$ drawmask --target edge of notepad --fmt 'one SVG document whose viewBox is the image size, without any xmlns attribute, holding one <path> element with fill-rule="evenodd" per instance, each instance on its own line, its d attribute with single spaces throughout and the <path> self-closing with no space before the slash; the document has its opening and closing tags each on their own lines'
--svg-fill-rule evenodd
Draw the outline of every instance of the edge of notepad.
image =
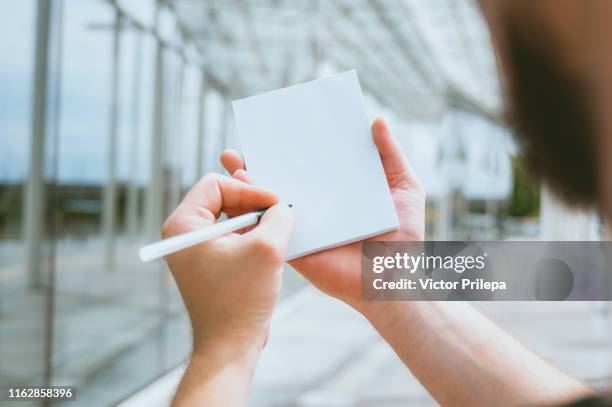
<svg viewBox="0 0 612 407">
<path fill-rule="evenodd" d="M 295 254 L 286 258 L 286 261 L 289 261 L 312 254 L 323 251 L 346 245 L 359 241 L 360 241 L 389 232 L 399 229 L 399 223 L 391 227 L 387 228 L 351 239 L 333 244 L 328 245 L 315 249 L 309 250 Z"/>
</svg>

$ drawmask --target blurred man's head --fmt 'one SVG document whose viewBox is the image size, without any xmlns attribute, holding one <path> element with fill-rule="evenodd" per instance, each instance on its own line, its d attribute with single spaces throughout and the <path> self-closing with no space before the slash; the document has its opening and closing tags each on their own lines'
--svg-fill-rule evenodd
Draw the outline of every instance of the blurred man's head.
<svg viewBox="0 0 612 407">
<path fill-rule="evenodd" d="M 604 70 L 604 66 L 612 67 L 607 60 L 612 53 L 612 38 L 608 27 L 612 9 L 612 2 L 605 0 L 580 1 L 538 0 L 481 0 L 482 8 L 490 26 L 493 38 L 499 53 L 506 92 L 509 119 L 516 131 L 529 167 L 560 196 L 573 204 L 591 206 L 605 203 L 611 209 L 612 190 L 605 188 L 605 173 L 612 177 L 612 166 L 601 157 L 612 157 L 612 142 L 604 136 L 612 127 L 605 124 L 607 104 L 612 103 L 612 92 L 603 92 L 608 85 L 608 76 L 612 76 L 612 71 Z"/>
</svg>

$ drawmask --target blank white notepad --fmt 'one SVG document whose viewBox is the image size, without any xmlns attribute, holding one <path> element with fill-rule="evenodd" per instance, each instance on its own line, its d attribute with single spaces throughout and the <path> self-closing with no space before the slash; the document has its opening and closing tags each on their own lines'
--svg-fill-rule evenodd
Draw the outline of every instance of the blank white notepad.
<svg viewBox="0 0 612 407">
<path fill-rule="evenodd" d="M 370 124 L 365 111 L 360 85 L 355 70 L 333 76 L 235 101 L 233 105 L 238 134 L 248 173 L 253 183 L 277 193 L 282 201 L 293 205 L 295 224 L 287 255 L 288 260 L 383 233 L 397 228 L 399 223 L 377 150 L 372 140 Z"/>
</svg>

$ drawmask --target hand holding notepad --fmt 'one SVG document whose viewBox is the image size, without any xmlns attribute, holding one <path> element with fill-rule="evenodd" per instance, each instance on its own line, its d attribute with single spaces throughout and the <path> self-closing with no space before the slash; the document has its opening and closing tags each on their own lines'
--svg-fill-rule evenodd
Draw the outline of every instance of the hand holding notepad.
<svg viewBox="0 0 612 407">
<path fill-rule="evenodd" d="M 372 237 L 376 240 L 400 241 L 407 240 L 423 240 L 424 234 L 425 196 L 424 189 L 407 161 L 401 148 L 391 135 L 385 123 L 381 120 L 375 121 L 370 130 L 367 120 L 362 120 L 365 114 L 361 105 L 355 107 L 355 117 L 338 113 L 338 120 L 354 120 L 361 124 L 363 128 L 351 136 L 346 136 L 344 145 L 333 140 L 335 133 L 326 133 L 331 139 L 320 139 L 317 135 L 321 148 L 334 149 L 331 159 L 342 161 L 346 154 L 351 154 L 351 144 L 357 142 L 367 146 L 369 165 L 374 165 L 376 175 L 381 163 L 384 174 L 381 185 L 369 191 L 364 182 L 353 198 L 341 200 L 349 207 L 339 209 L 333 212 L 345 219 L 347 213 L 353 215 L 352 222 L 359 223 L 365 218 L 376 218 L 380 213 L 364 211 L 360 213 L 354 209 L 361 205 L 361 200 L 368 200 L 379 190 L 382 197 L 387 197 L 390 190 L 392 202 L 399 218 L 399 228 L 390 232 Z M 321 290 L 348 303 L 357 308 L 361 308 L 360 295 L 360 243 L 356 242 L 291 260 L 291 265 L 299 271 Z M 351 168 L 340 168 L 340 174 L 347 174 L 344 178 L 331 173 L 329 177 L 320 177 L 322 184 L 320 189 L 315 189 L 311 199 L 317 201 L 329 199 L 331 205 L 338 203 L 332 180 L 338 183 L 360 183 L 359 170 L 353 172 Z M 350 72 L 324 80 L 317 81 L 309 84 L 326 85 L 324 81 L 334 81 L 340 78 L 342 83 L 334 83 L 333 87 L 349 87 L 356 91 L 348 92 L 354 100 L 361 101 L 361 95 L 355 73 Z M 245 169 L 245 163 L 241 155 L 231 150 L 222 154 L 222 162 L 227 170 L 241 180 L 247 179 L 247 174 L 237 169 Z M 334 106 L 329 104 L 330 100 L 339 101 L 324 91 L 319 91 L 319 105 L 327 108 L 332 116 L 336 113 Z M 246 168 L 248 172 L 248 181 L 257 184 L 258 180 L 257 176 L 253 177 L 253 169 L 250 163 L 248 150 L 245 151 Z M 240 134 L 241 141 L 249 135 Z"/>
</svg>

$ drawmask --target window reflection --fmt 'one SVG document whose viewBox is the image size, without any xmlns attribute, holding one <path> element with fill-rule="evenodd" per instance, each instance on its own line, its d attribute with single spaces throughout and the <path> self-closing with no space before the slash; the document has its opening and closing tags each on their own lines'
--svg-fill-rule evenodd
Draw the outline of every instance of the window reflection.
<svg viewBox="0 0 612 407">
<path fill-rule="evenodd" d="M 36 12 L 34 0 L 25 0 L 17 2 L 5 2 L 0 18 L 0 47 L 3 51 L 3 59 L 0 65 L 0 86 L 2 93 L 0 100 L 0 183 L 0 383 L 43 383 L 45 374 L 45 309 L 48 294 L 44 291 L 31 291 L 24 268 L 25 246 L 23 239 L 23 213 L 25 186 L 29 163 L 30 113 L 32 106 L 32 86 Z"/>
<path fill-rule="evenodd" d="M 136 257 L 137 248 L 159 231 L 160 225 L 144 215 L 151 204 L 150 188 L 154 166 L 161 168 L 162 179 L 155 179 L 163 198 L 159 218 L 165 217 L 196 177 L 195 148 L 203 128 L 200 124 L 202 69 L 181 58 L 175 49 L 162 48 L 151 31 L 142 29 L 155 2 L 131 2 L 127 15 L 118 13 L 111 3 L 98 0 L 66 0 L 48 16 L 51 30 L 60 36 L 46 38 L 50 51 L 47 85 L 50 90 L 45 105 L 54 117 L 44 129 L 42 151 L 48 157 L 43 184 L 47 193 L 43 209 L 41 248 L 39 255 L 25 263 L 23 224 L 24 188 L 30 168 L 32 96 L 36 21 L 36 1 L 8 2 L 0 16 L 0 41 L 9 56 L 0 69 L 0 84 L 10 97 L 1 99 L 0 125 L 3 148 L 0 154 L 0 383 L 60 383 L 78 386 L 81 405 L 109 405 L 127 396 L 182 361 L 189 350 L 190 334 L 179 294 L 163 264 L 143 265 Z M 163 146 L 160 163 L 152 162 L 153 131 L 160 131 Z M 162 120 L 155 118 L 156 85 L 163 87 Z M 38 265 L 42 276 L 36 288 L 30 283 L 30 264 Z M 161 69 L 163 81 L 158 83 L 155 75 L 158 47 L 163 54 Z M 184 166 L 184 154 L 191 155 L 189 164 Z"/>
</svg>

